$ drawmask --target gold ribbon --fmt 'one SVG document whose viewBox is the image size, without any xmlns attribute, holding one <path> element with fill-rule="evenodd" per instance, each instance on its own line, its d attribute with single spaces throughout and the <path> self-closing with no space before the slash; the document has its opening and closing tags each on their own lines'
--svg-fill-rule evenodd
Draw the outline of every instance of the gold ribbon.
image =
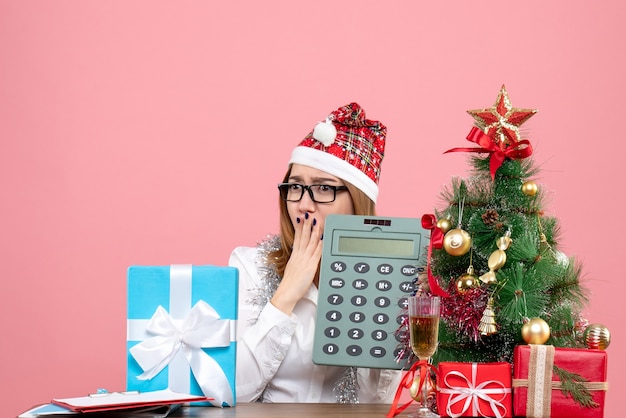
<svg viewBox="0 0 626 418">
<path fill-rule="evenodd" d="M 590 391 L 608 391 L 608 382 L 581 382 L 580 384 L 586 389 Z M 529 385 L 529 379 L 513 379 L 512 384 L 512 388 L 527 388 Z M 560 390 L 563 386 L 560 381 L 551 381 L 551 390 Z"/>
</svg>

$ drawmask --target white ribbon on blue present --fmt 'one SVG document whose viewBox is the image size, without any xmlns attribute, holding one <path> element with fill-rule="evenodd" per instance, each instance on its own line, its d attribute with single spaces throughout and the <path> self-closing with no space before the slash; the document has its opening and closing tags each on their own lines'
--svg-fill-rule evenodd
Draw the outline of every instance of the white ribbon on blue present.
<svg viewBox="0 0 626 418">
<path fill-rule="evenodd" d="M 457 371 L 451 371 L 444 376 L 443 380 L 446 387 L 439 388 L 440 393 L 451 395 L 448 401 L 446 412 L 447 415 L 453 418 L 461 417 L 467 411 L 471 409 L 471 416 L 479 416 L 486 417 L 493 416 L 501 418 L 507 414 L 507 408 L 500 402 L 505 398 L 507 394 L 511 393 L 511 389 L 506 387 L 502 382 L 495 380 L 487 380 L 477 385 L 477 373 L 478 363 L 472 363 L 472 374 L 471 381 L 466 378 L 463 374 Z M 455 375 L 465 381 L 466 386 L 459 386 L 449 385 L 447 378 Z M 479 399 L 486 401 L 489 405 L 491 409 L 490 415 L 484 415 L 480 408 Z M 464 402 L 462 410 L 458 413 L 452 413 L 452 406 L 459 402 Z M 501 398 L 496 400 L 489 395 L 502 394 Z M 496 388 L 486 388 L 489 384 L 494 384 L 500 386 Z"/>
<path fill-rule="evenodd" d="M 221 319 L 218 313 L 205 301 L 199 300 L 182 320 L 173 318 L 174 313 L 184 311 L 179 298 L 171 296 L 171 302 L 178 306 L 171 306 L 172 317 L 162 306 L 158 306 L 151 319 L 143 326 L 139 323 L 135 324 L 139 329 L 133 330 L 139 333 L 143 332 L 153 336 L 130 348 L 130 353 L 144 371 L 137 379 L 148 380 L 159 374 L 166 366 L 170 367 L 169 378 L 175 380 L 169 389 L 185 392 L 189 392 L 188 387 L 188 372 L 189 368 L 205 396 L 212 398 L 211 404 L 215 406 L 234 405 L 233 392 L 227 377 L 218 363 L 201 348 L 228 347 L 235 338 L 235 320 Z M 171 266 L 171 279 L 183 276 L 182 286 L 171 286 L 173 292 L 181 293 L 180 287 L 186 288 L 185 283 L 190 283 L 191 275 L 191 266 L 176 266 Z M 177 287 L 179 291 L 173 291 Z M 172 369 L 178 369 L 175 373 Z"/>
</svg>

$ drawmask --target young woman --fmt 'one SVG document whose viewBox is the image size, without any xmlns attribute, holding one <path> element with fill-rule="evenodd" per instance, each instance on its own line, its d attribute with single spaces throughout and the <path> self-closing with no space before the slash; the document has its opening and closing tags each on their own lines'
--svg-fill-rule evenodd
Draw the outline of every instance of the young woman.
<svg viewBox="0 0 626 418">
<path fill-rule="evenodd" d="M 313 342 L 317 304 L 320 259 L 322 254 L 324 222 L 328 214 L 374 215 L 381 164 L 384 152 L 386 127 L 379 122 L 366 119 L 363 109 L 355 102 L 338 109 L 317 125 L 293 151 L 283 183 L 279 184 L 280 204 L 280 235 L 270 237 L 255 247 L 239 247 L 233 251 L 229 264 L 240 269 L 237 368 L 237 402 L 376 402 L 391 403 L 400 378 L 399 371 L 316 365 L 312 362 Z"/>
</svg>

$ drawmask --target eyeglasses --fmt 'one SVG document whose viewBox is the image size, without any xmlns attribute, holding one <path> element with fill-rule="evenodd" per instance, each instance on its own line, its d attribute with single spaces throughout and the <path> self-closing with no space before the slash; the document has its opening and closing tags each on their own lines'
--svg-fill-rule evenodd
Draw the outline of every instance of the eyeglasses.
<svg viewBox="0 0 626 418">
<path fill-rule="evenodd" d="M 282 183 L 277 185 L 282 199 L 289 202 L 298 202 L 303 198 L 305 191 L 308 191 L 311 200 L 317 203 L 330 203 L 335 201 L 337 191 L 347 190 L 347 186 L 340 186 L 316 184 L 312 185 L 305 185 L 294 183 Z"/>
</svg>

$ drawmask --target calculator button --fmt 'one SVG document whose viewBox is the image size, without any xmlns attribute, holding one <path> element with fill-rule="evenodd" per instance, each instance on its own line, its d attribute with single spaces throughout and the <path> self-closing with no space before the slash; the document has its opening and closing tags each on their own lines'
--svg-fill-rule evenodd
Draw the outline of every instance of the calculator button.
<svg viewBox="0 0 626 418">
<path fill-rule="evenodd" d="M 361 322 L 365 320 L 365 315 L 361 312 L 352 312 L 349 317 L 351 321 L 357 323 Z"/>
<path fill-rule="evenodd" d="M 343 287 L 345 285 L 345 281 L 343 279 L 339 278 L 334 278 L 329 281 L 329 283 L 331 288 L 339 289 Z"/>
<path fill-rule="evenodd" d="M 342 303 L 343 301 L 343 297 L 340 295 L 334 294 L 328 296 L 328 303 L 332 305 L 338 305 Z"/>
<path fill-rule="evenodd" d="M 357 296 L 353 296 L 351 299 L 351 303 L 355 306 L 362 306 L 366 304 L 367 303 L 367 299 L 365 297 L 358 295 Z"/>
<path fill-rule="evenodd" d="M 408 323 L 408 315 L 404 314 L 397 316 L 396 321 L 397 324 L 401 325 L 405 323 Z"/>
<path fill-rule="evenodd" d="M 356 279 L 358 280 L 354 280 L 352 284 L 355 289 L 360 290 L 366 289 L 368 287 L 368 283 L 366 280 L 360 279 Z"/>
<path fill-rule="evenodd" d="M 408 293 L 413 292 L 414 288 L 414 284 L 412 282 L 404 281 L 406 282 L 401 282 L 399 285 L 400 290 L 403 292 Z"/>
<path fill-rule="evenodd" d="M 355 264 L 354 268 L 355 272 L 360 273 L 365 273 L 369 272 L 370 268 L 369 264 L 368 264 L 364 262 L 360 262 L 356 264 Z"/>
<path fill-rule="evenodd" d="M 363 337 L 364 333 L 361 329 L 357 328 L 353 328 L 348 331 L 348 336 L 352 339 L 359 339 Z"/>
<path fill-rule="evenodd" d="M 337 321 L 341 319 L 342 317 L 342 316 L 341 312 L 337 311 L 328 311 L 326 314 L 326 319 L 330 321 Z"/>
<path fill-rule="evenodd" d="M 398 342 L 401 342 L 406 341 L 410 338 L 409 333 L 409 332 L 404 330 L 400 330 L 395 333 L 395 337 Z"/>
<path fill-rule="evenodd" d="M 336 261 L 332 263 L 330 267 L 332 271 L 337 272 L 343 272 L 345 271 L 347 267 L 345 263 L 340 261 Z"/>
<path fill-rule="evenodd" d="M 406 276 L 410 276 L 412 277 L 416 276 L 416 275 L 418 271 L 417 267 L 413 265 L 406 265 L 402 267 L 401 270 L 402 275 Z"/>
<path fill-rule="evenodd" d="M 389 316 L 383 313 L 378 313 L 380 314 L 375 314 L 373 317 L 373 321 L 378 324 L 384 324 L 388 322 L 389 320 Z"/>
<path fill-rule="evenodd" d="M 376 306 L 381 307 L 388 307 L 391 303 L 390 299 L 386 297 L 377 297 L 374 302 Z"/>
<path fill-rule="evenodd" d="M 388 334 L 386 331 L 382 330 L 376 330 L 371 333 L 372 340 L 373 339 L 377 341 L 382 341 L 387 339 L 388 335 Z"/>
<path fill-rule="evenodd" d="M 390 274 L 393 272 L 393 266 L 389 264 L 382 264 L 377 267 L 377 270 L 380 275 L 381 274 L 385 275 Z"/>
<path fill-rule="evenodd" d="M 386 354 L 386 350 L 382 347 L 372 347 L 370 351 L 370 355 L 377 358 L 381 358 L 385 356 Z"/>
<path fill-rule="evenodd" d="M 347 354 L 351 355 L 352 356 L 357 356 L 362 354 L 362 349 L 360 346 L 356 345 L 350 345 L 352 346 L 348 346 L 346 350 Z"/>
<path fill-rule="evenodd" d="M 335 338 L 339 336 L 340 335 L 340 331 L 339 328 L 335 327 L 329 327 L 324 330 L 324 334 L 328 337 L 331 338 Z"/>
<path fill-rule="evenodd" d="M 335 344 L 327 344 L 323 346 L 323 352 L 330 355 L 335 354 L 339 352 L 339 347 Z"/>
<path fill-rule="evenodd" d="M 403 297 L 398 300 L 398 305 L 400 308 L 404 308 L 404 309 L 408 308 L 408 299 L 409 298 Z"/>
<path fill-rule="evenodd" d="M 410 356 L 410 350 L 403 350 L 402 348 L 398 348 L 394 350 L 394 356 L 395 358 L 406 359 Z"/>
<path fill-rule="evenodd" d="M 387 291 L 391 289 L 392 287 L 392 285 L 390 281 L 385 280 L 381 280 L 377 282 L 376 285 L 377 290 L 382 291 Z"/>
</svg>

